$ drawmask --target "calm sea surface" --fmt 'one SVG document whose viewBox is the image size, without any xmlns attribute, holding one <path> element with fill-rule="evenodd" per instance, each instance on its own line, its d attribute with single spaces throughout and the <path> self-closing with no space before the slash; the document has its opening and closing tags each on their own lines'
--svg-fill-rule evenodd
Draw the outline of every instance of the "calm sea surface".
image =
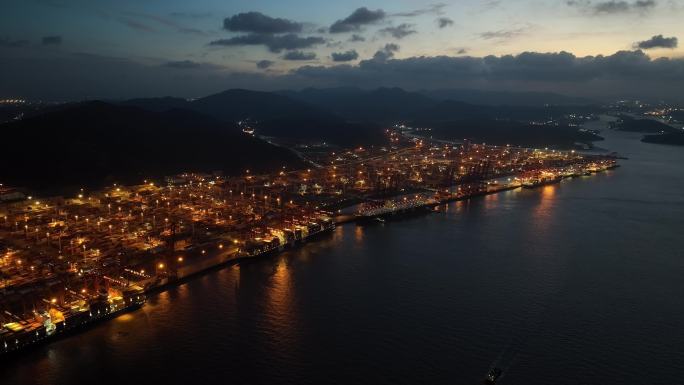
<svg viewBox="0 0 684 385">
<path fill-rule="evenodd" d="M 639 143 L 637 134 L 606 132 L 607 141 L 598 144 L 629 157 L 620 169 L 590 177 L 583 177 L 535 190 L 512 191 L 443 207 L 441 212 L 381 225 L 344 225 L 325 238 L 281 255 L 214 272 L 152 297 L 143 309 L 40 348 L 0 366 L 0 384 L 268 384 L 477 384 L 493 364 L 505 369 L 500 384 L 682 384 L 684 378 L 684 148 Z"/>
</svg>

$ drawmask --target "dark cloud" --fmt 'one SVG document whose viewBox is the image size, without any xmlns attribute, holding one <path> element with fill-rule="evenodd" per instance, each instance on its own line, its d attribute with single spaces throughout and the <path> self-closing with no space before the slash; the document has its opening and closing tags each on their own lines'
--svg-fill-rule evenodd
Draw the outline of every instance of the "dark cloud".
<svg viewBox="0 0 684 385">
<path fill-rule="evenodd" d="M 58 52 L 52 55 L 49 60 L 42 58 L 30 58 L 12 55 L 0 61 L 0 92 L 3 96 L 22 95 L 32 98 L 44 98 L 50 100 L 81 100 L 85 98 L 95 98 L 116 99 L 122 97 L 137 97 L 167 95 L 183 97 L 207 95 L 212 89 L 216 90 L 216 79 L 225 73 L 211 68 L 206 71 L 184 71 L 159 65 L 145 65 L 129 59 L 79 53 Z"/>
<path fill-rule="evenodd" d="M 262 34 L 295 33 L 302 31 L 303 25 L 300 23 L 285 19 L 279 18 L 274 18 L 263 14 L 259 12 L 248 12 L 234 15 L 229 18 L 224 19 L 224 29 L 234 32 L 248 32 Z"/>
<path fill-rule="evenodd" d="M 624 1 L 607 1 L 609 2 L 598 3 L 594 6 L 594 10 L 598 13 L 608 13 L 606 14 L 625 12 L 630 9 L 630 4 Z"/>
<path fill-rule="evenodd" d="M 633 7 L 638 8 L 652 8 L 656 6 L 656 2 L 653 0 L 641 0 L 633 3 Z"/>
<path fill-rule="evenodd" d="M 600 15 L 601 14 L 613 14 L 624 13 L 632 11 L 645 11 L 655 7 L 657 5 L 655 0 L 640 0 L 631 2 L 622 0 L 599 1 L 597 2 L 589 0 L 570 0 L 565 2 L 567 5 L 579 8 L 587 12 Z"/>
<path fill-rule="evenodd" d="M 635 48 L 644 49 L 664 48 L 673 49 L 678 47 L 678 41 L 677 37 L 670 37 L 666 38 L 661 34 L 653 37 L 647 40 L 638 42 L 634 44 Z"/>
<path fill-rule="evenodd" d="M 335 62 L 345 62 L 352 61 L 358 59 L 359 55 L 356 50 L 348 50 L 350 51 L 342 52 L 336 52 L 331 54 L 332 60 Z"/>
<path fill-rule="evenodd" d="M 374 61 L 383 62 L 394 57 L 394 53 L 399 51 L 400 47 L 398 44 L 388 43 L 374 54 L 373 59 Z"/>
<path fill-rule="evenodd" d="M 443 3 L 436 3 L 438 4 L 433 4 L 425 8 L 418 9 L 411 11 L 392 14 L 392 16 L 405 17 L 412 17 L 421 16 L 427 14 L 434 14 L 439 15 L 443 14 L 443 9 L 448 5 Z"/>
<path fill-rule="evenodd" d="M 455 52 L 459 55 L 463 55 L 467 53 L 467 49 L 464 48 L 460 48 Z"/>
<path fill-rule="evenodd" d="M 339 20 L 332 24 L 329 29 L 329 33 L 340 33 L 356 31 L 360 30 L 362 26 L 375 23 L 385 18 L 386 16 L 385 12 L 381 9 L 375 10 L 370 10 L 365 7 L 357 9 L 349 16 L 344 19 Z"/>
<path fill-rule="evenodd" d="M 41 41 L 42 45 L 60 45 L 62 42 L 62 37 L 60 36 L 44 36 Z"/>
<path fill-rule="evenodd" d="M 25 47 L 29 45 L 31 43 L 27 40 L 13 40 L 8 38 L 4 38 L 0 37 L 0 47 L 14 48 Z"/>
<path fill-rule="evenodd" d="M 381 60 L 374 58 L 363 60 L 354 65 L 340 64 L 333 66 L 306 65 L 283 75 L 266 74 L 257 72 L 229 72 L 222 68 L 182 71 L 157 65 L 147 65 L 126 59 L 60 52 L 49 60 L 21 55 L 6 55 L 0 62 L 0 97 L 20 96 L 52 100 L 77 100 L 87 96 L 110 99 L 166 95 L 182 97 L 196 97 L 234 88 L 273 90 L 293 88 L 354 86 L 369 88 L 384 86 L 401 87 L 411 90 L 445 88 L 469 88 L 482 90 L 555 92 L 604 100 L 630 98 L 642 100 L 684 102 L 684 58 L 651 58 L 641 51 L 625 51 L 606 56 L 577 57 L 568 53 L 539 53 L 529 52 L 514 56 L 489 56 L 485 57 L 451 56 L 396 58 Z M 381 51 L 395 52 L 392 47 Z"/>
<path fill-rule="evenodd" d="M 316 54 L 313 52 L 305 52 L 297 50 L 293 51 L 290 51 L 285 54 L 281 57 L 285 60 L 294 61 L 305 61 L 312 60 L 316 59 Z"/>
<path fill-rule="evenodd" d="M 265 46 L 272 52 L 278 53 L 284 50 L 290 50 L 308 48 L 325 43 L 325 39 L 318 37 L 301 37 L 295 34 L 276 35 L 266 34 L 255 34 L 241 35 L 226 39 L 221 39 L 210 42 L 209 45 L 220 46 L 236 46 L 259 45 Z"/>
<path fill-rule="evenodd" d="M 409 35 L 417 33 L 412 24 L 403 23 L 397 26 L 392 26 L 381 29 L 380 32 L 383 33 L 388 34 L 392 36 L 397 39 L 401 39 Z"/>
<path fill-rule="evenodd" d="M 349 41 L 354 42 L 362 42 L 366 41 L 366 38 L 362 36 L 357 34 L 353 34 L 350 38 Z"/>
<path fill-rule="evenodd" d="M 275 63 L 274 61 L 268 60 L 261 60 L 256 63 L 256 67 L 259 69 L 267 69 L 274 65 Z"/>
<path fill-rule="evenodd" d="M 462 56 L 413 57 L 404 59 L 380 60 L 376 58 L 362 61 L 356 66 L 341 65 L 332 67 L 316 66 L 304 66 L 293 72 L 301 82 L 311 84 L 341 85 L 366 87 L 395 86 L 411 89 L 429 88 L 460 87 L 549 91 L 578 94 L 583 96 L 608 95 L 617 97 L 628 96 L 684 99 L 678 90 L 684 87 L 684 59 L 672 59 L 666 58 L 652 59 L 641 51 L 622 51 L 609 56 L 597 56 L 577 57 L 567 52 L 553 53 L 540 53 L 528 52 L 516 55 L 478 57 Z"/>
<path fill-rule="evenodd" d="M 447 17 L 441 17 L 436 20 L 437 23 L 439 28 L 441 29 L 452 26 L 454 25 L 454 21 L 451 19 Z"/>
</svg>

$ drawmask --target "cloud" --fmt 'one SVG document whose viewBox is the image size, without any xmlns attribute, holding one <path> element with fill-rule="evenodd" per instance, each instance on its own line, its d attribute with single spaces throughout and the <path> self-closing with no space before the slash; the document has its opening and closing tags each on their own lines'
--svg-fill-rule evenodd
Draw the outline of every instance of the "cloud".
<svg viewBox="0 0 684 385">
<path fill-rule="evenodd" d="M 427 14 L 434 14 L 439 15 L 444 14 L 443 9 L 448 5 L 443 3 L 436 3 L 438 4 L 433 4 L 425 8 L 417 9 L 412 11 L 392 14 L 392 16 L 405 17 L 412 17 L 421 16 Z"/>
<path fill-rule="evenodd" d="M 640 0 L 631 2 L 622 0 L 615 0 L 594 2 L 590 0 L 570 0 L 565 3 L 570 6 L 576 7 L 586 12 L 598 15 L 605 14 L 614 14 L 625 13 L 633 11 L 637 11 L 641 12 L 649 10 L 657 6 L 656 1 L 652 0 Z"/>
<path fill-rule="evenodd" d="M 325 43 L 325 39 L 318 37 L 301 37 L 295 34 L 276 35 L 266 34 L 254 34 L 241 35 L 226 39 L 221 39 L 210 42 L 209 45 L 220 46 L 237 46 L 260 45 L 266 46 L 271 52 L 278 53 L 284 50 L 290 50 L 308 48 Z"/>
<path fill-rule="evenodd" d="M 332 60 L 335 62 L 345 62 L 352 61 L 358 59 L 359 55 L 356 50 L 348 50 L 350 51 L 342 52 L 336 52 L 331 54 Z"/>
<path fill-rule="evenodd" d="M 486 11 L 486 10 L 490 10 L 496 8 L 500 6 L 502 2 L 501 0 L 488 0 L 483 4 L 482 9 Z"/>
<path fill-rule="evenodd" d="M 171 68 L 184 69 L 193 69 L 201 67 L 201 63 L 196 62 L 188 60 L 184 60 L 182 61 L 170 61 L 163 64 L 163 66 Z"/>
<path fill-rule="evenodd" d="M 341 41 L 329 41 L 326 43 L 326 47 L 331 48 L 338 48 L 344 45 L 345 44 Z"/>
<path fill-rule="evenodd" d="M 653 37 L 647 40 L 638 42 L 634 44 L 634 48 L 645 49 L 664 48 L 673 49 L 678 47 L 678 41 L 677 37 L 671 37 L 667 38 L 660 34 Z"/>
<path fill-rule="evenodd" d="M 62 42 L 62 36 L 58 36 L 54 35 L 56 36 L 47 36 L 43 37 L 41 41 L 42 45 L 60 45 Z"/>
<path fill-rule="evenodd" d="M 274 61 L 268 60 L 261 60 L 256 63 L 256 67 L 259 69 L 267 69 L 274 65 L 275 63 Z"/>
<path fill-rule="evenodd" d="M 69 6 L 65 1 L 49 0 L 34 0 L 35 2 L 43 5 L 52 7 L 57 8 L 68 8 Z"/>
<path fill-rule="evenodd" d="M 263 14 L 259 12 L 249 12 L 245 13 L 240 13 L 224 19 L 224 29 L 234 32 L 247 32 L 263 34 L 297 33 L 302 31 L 303 25 L 300 23 L 285 19 L 279 18 L 274 18 Z"/>
<path fill-rule="evenodd" d="M 385 12 L 380 9 L 372 11 L 365 7 L 362 7 L 355 10 L 352 14 L 345 18 L 337 21 L 330 26 L 329 31 L 331 33 L 340 33 L 356 31 L 360 30 L 362 26 L 375 23 L 385 18 L 386 16 Z"/>
<path fill-rule="evenodd" d="M 435 20 L 437 21 L 438 27 L 441 29 L 452 26 L 454 25 L 454 21 L 451 19 L 447 17 L 442 17 Z"/>
<path fill-rule="evenodd" d="M 203 62 L 197 62 L 190 60 L 180 60 L 178 61 L 168 61 L 160 65 L 162 67 L 174 69 L 181 70 L 193 70 L 197 69 L 208 70 L 224 70 L 225 67 L 211 63 Z"/>
<path fill-rule="evenodd" d="M 156 32 L 156 30 L 150 26 L 144 23 L 125 17 L 119 17 L 117 20 L 123 24 L 127 26 L 132 29 L 143 32 Z"/>
<path fill-rule="evenodd" d="M 169 15 L 173 17 L 179 18 L 190 19 L 203 19 L 212 17 L 212 13 L 210 12 L 171 12 Z"/>
<path fill-rule="evenodd" d="M 357 34 L 353 34 L 350 38 L 349 41 L 354 42 L 362 42 L 366 41 L 366 38 L 362 36 Z"/>
<path fill-rule="evenodd" d="M 517 37 L 526 33 L 529 27 L 522 27 L 520 28 L 512 29 L 508 29 L 493 31 L 488 31 L 478 34 L 482 39 L 489 40 L 495 39 L 500 40 L 508 40 Z"/>
<path fill-rule="evenodd" d="M 417 33 L 412 24 L 403 23 L 397 26 L 392 26 L 384 28 L 380 30 L 381 33 L 388 34 L 392 36 L 397 39 L 401 39 L 409 35 Z"/>
<path fill-rule="evenodd" d="M 206 33 L 198 29 L 189 27 L 167 18 L 157 16 L 152 14 L 133 12 L 123 12 L 123 17 L 118 20 L 132 28 L 147 32 L 154 32 L 157 30 L 144 22 L 151 21 L 155 24 L 170 28 L 179 33 L 205 36 Z"/>
<path fill-rule="evenodd" d="M 394 57 L 394 53 L 399 51 L 400 47 L 399 45 L 392 43 L 388 43 L 374 54 L 373 59 L 374 60 L 379 62 L 383 62 Z"/>
<path fill-rule="evenodd" d="M 4 38 L 0 37 L 0 47 L 13 48 L 25 47 L 29 45 L 31 43 L 27 40 L 13 40 L 8 38 Z"/>
<path fill-rule="evenodd" d="M 305 52 L 297 50 L 293 51 L 291 51 L 284 54 L 282 58 L 285 60 L 294 61 L 305 61 L 312 60 L 316 59 L 316 54 L 313 52 Z"/>
</svg>

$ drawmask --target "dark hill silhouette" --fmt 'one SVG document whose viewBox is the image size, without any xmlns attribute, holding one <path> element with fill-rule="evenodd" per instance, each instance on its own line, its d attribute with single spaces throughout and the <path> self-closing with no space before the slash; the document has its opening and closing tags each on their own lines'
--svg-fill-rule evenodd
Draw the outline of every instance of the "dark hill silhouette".
<svg viewBox="0 0 684 385">
<path fill-rule="evenodd" d="M 260 120 L 265 120 L 297 116 L 314 116 L 331 117 L 330 113 L 313 106 L 273 93 L 238 89 L 234 89 L 197 99 L 191 103 L 191 109 L 218 118 L 229 121 L 234 121 L 249 118 Z"/>
<path fill-rule="evenodd" d="M 129 106 L 137 107 L 152 111 L 164 112 L 173 109 L 182 109 L 191 110 L 190 106 L 191 102 L 183 98 L 169 97 L 160 97 L 158 98 L 141 98 L 128 100 L 118 104 Z"/>
<path fill-rule="evenodd" d="M 577 106 L 594 105 L 598 102 L 585 98 L 568 96 L 549 92 L 522 92 L 500 91 L 491 91 L 467 89 L 439 89 L 435 90 L 429 90 L 419 91 L 419 93 L 436 100 L 447 100 L 460 101 L 471 104 L 490 106 L 540 107 L 549 105 L 564 106 Z"/>
<path fill-rule="evenodd" d="M 651 119 L 641 119 L 635 118 L 625 115 L 620 115 L 618 120 L 611 124 L 612 128 L 622 131 L 649 133 L 679 133 L 681 130 L 664 123 Z"/>
<path fill-rule="evenodd" d="M 240 90 L 230 90 L 185 103 L 173 98 L 160 98 L 154 101 L 149 100 L 127 101 L 142 107 L 158 110 L 166 102 L 170 107 L 181 104 L 190 109 L 225 121 L 234 122 L 248 118 L 253 122 L 259 134 L 299 140 L 328 142 L 344 146 L 353 146 L 359 144 L 376 144 L 384 141 L 382 128 L 398 122 L 403 122 L 424 127 L 440 128 L 452 121 L 456 124 L 453 131 L 458 132 L 458 126 L 472 125 L 478 130 L 467 134 L 485 140 L 501 137 L 504 126 L 508 132 L 505 137 L 515 139 L 515 143 L 534 145 L 567 146 L 575 141 L 586 142 L 599 138 L 570 127 L 566 114 L 589 114 L 601 111 L 600 107 L 590 106 L 541 105 L 537 106 L 494 106 L 476 105 L 456 100 L 437 100 L 416 92 L 408 92 L 399 88 L 380 88 L 371 91 L 348 87 L 344 88 L 318 89 L 311 88 L 298 91 L 282 91 L 275 93 Z M 538 123 L 554 121 L 556 125 L 546 125 L 543 132 L 538 130 Z"/>
<path fill-rule="evenodd" d="M 445 97 L 431 97 L 430 93 L 409 92 L 399 88 L 381 88 L 369 91 L 356 88 L 342 88 L 320 89 L 309 88 L 299 91 L 280 91 L 279 94 L 331 111 L 347 119 L 364 121 L 395 122 L 399 120 L 425 120 L 444 121 L 468 118 L 493 118 L 515 120 L 542 120 L 563 115 L 567 113 L 590 112 L 598 111 L 597 107 L 588 102 L 576 105 L 568 103 L 515 103 L 516 96 L 526 99 L 526 93 L 508 93 L 506 98 L 500 97 L 499 100 L 511 102 L 509 104 L 487 103 L 472 103 L 469 98 L 448 98 L 451 93 L 444 91 L 440 94 Z M 557 100 L 561 96 L 553 94 L 548 96 L 552 100 Z M 545 94 L 533 93 L 540 101 Z M 568 98 L 563 100 L 569 101 L 576 99 Z M 480 94 L 483 98 L 489 93 Z M 458 92 L 454 91 L 453 95 L 458 96 Z"/>
<path fill-rule="evenodd" d="M 485 142 L 489 144 L 500 145 L 508 144 L 517 146 L 538 148 L 549 147 L 561 149 L 567 149 L 574 148 L 578 142 L 588 144 L 594 141 L 603 140 L 603 138 L 589 131 L 580 131 L 576 128 L 564 125 L 558 126 L 535 125 L 514 121 L 498 120 L 467 119 L 463 120 L 422 123 L 416 122 L 417 127 L 432 127 L 431 137 L 450 140 L 459 140 L 466 139 L 478 143 Z"/>
<path fill-rule="evenodd" d="M 322 108 L 275 93 L 233 89 L 191 101 L 174 98 L 138 99 L 122 102 L 123 105 L 131 105 L 157 111 L 162 111 L 179 106 L 227 122 L 235 122 L 247 119 L 254 121 L 259 134 L 302 140 L 326 141 L 345 146 L 379 143 L 384 139 L 381 128 L 373 124 L 350 124 L 343 118 Z"/>
<path fill-rule="evenodd" d="M 594 106 L 541 106 L 537 107 L 525 106 L 489 106 L 475 105 L 459 101 L 447 100 L 445 101 L 440 101 L 414 115 L 414 119 L 437 121 L 444 121 L 468 119 L 494 119 L 524 122 L 549 120 L 553 119 L 557 120 L 561 119 L 568 114 L 586 114 L 597 113 L 601 111 L 600 107 Z"/>
<path fill-rule="evenodd" d="M 219 170 L 229 173 L 241 173 L 247 168 L 257 171 L 275 170 L 285 165 L 296 167 L 301 166 L 301 161 L 286 149 L 277 147 L 243 133 L 234 126 L 190 111 L 175 109 L 164 112 L 149 111 L 134 107 L 116 105 L 95 101 L 62 107 L 31 118 L 0 125 L 6 143 L 13 143 L 0 151 L 0 161 L 7 166 L 0 171 L 0 178 L 7 183 L 41 189 L 48 189 L 54 186 L 76 186 L 102 182 L 121 181 L 137 182 L 146 177 L 157 177 L 185 171 L 206 171 Z"/>
<path fill-rule="evenodd" d="M 642 142 L 660 144 L 684 146 L 684 132 L 674 132 L 662 134 L 654 135 L 646 135 L 642 138 Z"/>
<path fill-rule="evenodd" d="M 323 108 L 351 120 L 372 121 L 393 121 L 414 118 L 416 114 L 435 105 L 436 101 L 417 93 L 409 92 L 399 88 L 380 88 L 375 90 L 367 91 L 356 88 L 343 88 L 321 89 L 308 88 L 301 91 L 281 91 L 280 94 Z"/>
</svg>

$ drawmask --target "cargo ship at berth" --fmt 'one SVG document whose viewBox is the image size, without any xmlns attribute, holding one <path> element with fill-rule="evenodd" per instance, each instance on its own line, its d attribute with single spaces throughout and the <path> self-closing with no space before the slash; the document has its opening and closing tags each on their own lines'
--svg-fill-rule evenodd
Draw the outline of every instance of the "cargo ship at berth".
<svg viewBox="0 0 684 385">
<path fill-rule="evenodd" d="M 534 178 L 525 180 L 522 183 L 522 187 L 530 189 L 542 186 L 550 185 L 560 183 L 562 177 L 557 176 L 553 177 Z"/>
<path fill-rule="evenodd" d="M 415 197 L 415 198 L 392 201 L 388 200 L 382 205 L 368 205 L 361 208 L 357 214 L 357 219 L 361 221 L 368 221 L 380 219 L 388 219 L 397 216 L 402 216 L 418 212 L 424 212 L 439 202 L 433 199 L 425 199 L 421 197 Z"/>
<path fill-rule="evenodd" d="M 33 318 L 24 319 L 6 311 L 4 315 L 14 321 L 3 324 L 0 330 L 0 356 L 12 355 L 38 345 L 86 328 L 100 321 L 113 318 L 121 314 L 140 308 L 146 302 L 146 298 L 141 287 L 135 286 L 129 286 L 113 294 L 104 291 L 92 296 L 88 296 L 78 293 L 72 292 L 73 300 L 63 304 L 57 304 L 56 300 L 46 301 L 45 311 L 34 311 Z"/>
<path fill-rule="evenodd" d="M 335 228 L 335 223 L 330 217 L 320 218 L 315 222 L 301 223 L 297 224 L 292 228 L 283 229 L 282 231 L 274 231 L 272 237 L 268 238 L 256 238 L 246 242 L 244 249 L 240 250 L 239 259 L 257 257 L 272 254 L 305 242 L 318 236 L 323 234 L 332 232 Z"/>
</svg>

